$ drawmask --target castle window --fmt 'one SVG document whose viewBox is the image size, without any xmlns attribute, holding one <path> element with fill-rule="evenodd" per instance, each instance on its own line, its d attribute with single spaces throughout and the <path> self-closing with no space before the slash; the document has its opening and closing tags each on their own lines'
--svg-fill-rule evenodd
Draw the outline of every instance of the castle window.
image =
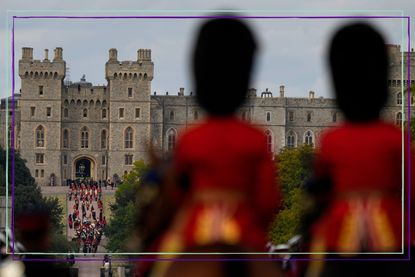
<svg viewBox="0 0 415 277">
<path fill-rule="evenodd" d="M 294 119 L 294 112 L 293 111 L 289 111 L 289 121 L 293 121 Z"/>
<path fill-rule="evenodd" d="M 311 122 L 311 112 L 307 112 L 307 122 Z"/>
<path fill-rule="evenodd" d="M 266 122 L 270 122 L 271 120 L 271 114 L 272 113 L 268 112 L 266 114 Z"/>
<path fill-rule="evenodd" d="M 30 111 L 31 117 L 34 117 L 35 115 L 35 111 L 36 107 L 30 107 Z"/>
<path fill-rule="evenodd" d="M 42 170 L 44 169 L 40 170 L 40 177 L 43 178 L 44 178 L 44 170 Z"/>
<path fill-rule="evenodd" d="M 401 126 L 402 124 L 402 113 L 400 112 L 399 111 L 396 115 L 396 119 L 395 121 L 396 125 Z"/>
<path fill-rule="evenodd" d="M 43 89 L 44 87 L 43 86 L 39 86 L 39 95 L 43 95 L 44 93 Z"/>
<path fill-rule="evenodd" d="M 102 111 L 102 119 L 105 119 L 107 116 L 107 111 L 108 110 L 104 109 Z"/>
<path fill-rule="evenodd" d="M 169 131 L 168 129 L 167 137 L 168 135 L 167 139 L 168 145 L 167 144 L 168 151 L 172 151 L 175 148 L 176 144 L 176 133 L 175 129 L 170 129 Z"/>
<path fill-rule="evenodd" d="M 132 98 L 131 97 L 133 96 L 133 92 L 132 88 L 128 88 L 128 97 Z"/>
<path fill-rule="evenodd" d="M 119 108 L 119 118 L 124 118 L 124 108 Z"/>
<path fill-rule="evenodd" d="M 81 148 L 88 148 L 89 136 L 88 130 L 87 127 L 83 127 L 81 130 Z"/>
<path fill-rule="evenodd" d="M 47 107 L 46 114 L 47 117 L 50 117 L 51 115 L 51 107 Z"/>
<path fill-rule="evenodd" d="M 67 155 L 63 155 L 63 164 L 66 165 L 67 165 Z"/>
<path fill-rule="evenodd" d="M 169 116 L 170 120 L 174 120 L 174 112 L 175 111 L 171 110 Z"/>
<path fill-rule="evenodd" d="M 135 116 L 136 120 L 138 118 L 140 118 L 140 114 L 141 112 L 140 108 L 136 108 L 135 111 Z"/>
<path fill-rule="evenodd" d="M 125 157 L 125 165 L 132 165 L 133 163 L 133 155 L 131 154 L 126 154 Z"/>
<path fill-rule="evenodd" d="M 305 133 L 304 142 L 307 145 L 313 145 L 313 135 L 311 131 L 308 131 Z"/>
<path fill-rule="evenodd" d="M 266 130 L 265 133 L 266 137 L 266 141 L 267 149 L 268 153 L 272 153 L 273 147 L 273 139 L 272 132 L 270 130 Z"/>
<path fill-rule="evenodd" d="M 67 118 L 68 118 L 68 109 L 66 108 L 64 108 L 64 117 Z"/>
<path fill-rule="evenodd" d="M 124 145 L 126 149 L 130 149 L 133 148 L 133 129 L 130 127 L 129 127 L 125 130 L 124 139 Z"/>
<path fill-rule="evenodd" d="M 83 109 L 83 118 L 87 118 L 88 116 L 88 110 L 87 109 Z"/>
<path fill-rule="evenodd" d="M 10 149 L 13 148 L 13 144 L 12 137 L 13 139 L 12 132 L 12 127 L 13 126 L 9 125 L 8 130 L 8 146 Z"/>
<path fill-rule="evenodd" d="M 36 164 L 44 164 L 44 154 L 42 153 L 37 153 L 35 154 L 36 158 Z"/>
<path fill-rule="evenodd" d="M 37 168 L 35 171 L 35 177 L 38 178 L 39 176 L 39 171 Z"/>
<path fill-rule="evenodd" d="M 290 131 L 287 136 L 287 147 L 290 148 L 294 148 L 295 146 L 295 134 L 291 131 Z"/>
<path fill-rule="evenodd" d="M 102 155 L 101 163 L 102 165 L 106 165 L 106 156 L 104 155 Z"/>
<path fill-rule="evenodd" d="M 45 145 L 45 131 L 43 127 L 44 126 L 38 126 L 35 133 L 36 133 L 36 147 L 44 147 Z"/>
<path fill-rule="evenodd" d="M 401 84 L 401 80 L 397 80 L 397 86 L 400 86 Z"/>
<path fill-rule="evenodd" d="M 398 92 L 396 96 L 397 98 L 397 102 L 396 100 L 397 105 L 402 105 L 402 95 L 399 91 L 399 94 Z"/>
<path fill-rule="evenodd" d="M 69 148 L 69 132 L 66 128 L 63 132 L 63 148 Z"/>
<path fill-rule="evenodd" d="M 194 120 L 198 120 L 199 116 L 199 114 L 197 110 L 195 110 L 194 113 Z"/>
<path fill-rule="evenodd" d="M 337 122 L 337 112 L 333 112 L 332 117 L 332 122 Z"/>
<path fill-rule="evenodd" d="M 101 133 L 101 149 L 105 149 L 106 147 L 107 141 L 107 137 L 106 130 L 102 130 Z"/>
</svg>

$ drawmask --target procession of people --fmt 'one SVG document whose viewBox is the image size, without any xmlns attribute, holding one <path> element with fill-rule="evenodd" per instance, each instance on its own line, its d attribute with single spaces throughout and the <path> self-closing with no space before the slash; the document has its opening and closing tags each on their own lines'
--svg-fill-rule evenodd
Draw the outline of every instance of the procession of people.
<svg viewBox="0 0 415 277">
<path fill-rule="evenodd" d="M 81 180 L 67 180 L 67 182 L 69 189 L 67 197 L 69 202 L 74 202 L 73 206 L 68 208 L 68 224 L 69 228 L 74 230 L 74 234 L 73 241 L 75 241 L 80 252 L 87 253 L 96 253 L 102 238 L 105 227 L 107 223 L 103 210 L 102 193 L 102 186 L 104 182 L 100 181 L 98 182 L 87 179 Z"/>
</svg>

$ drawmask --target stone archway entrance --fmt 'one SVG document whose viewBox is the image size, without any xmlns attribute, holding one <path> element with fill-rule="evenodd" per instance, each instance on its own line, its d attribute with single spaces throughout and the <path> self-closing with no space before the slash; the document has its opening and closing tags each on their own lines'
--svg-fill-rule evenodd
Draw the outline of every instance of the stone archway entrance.
<svg viewBox="0 0 415 277">
<path fill-rule="evenodd" d="M 83 156 L 84 157 L 77 158 L 74 162 L 74 179 L 81 178 L 91 178 L 95 179 L 95 162 L 90 158 Z"/>
</svg>

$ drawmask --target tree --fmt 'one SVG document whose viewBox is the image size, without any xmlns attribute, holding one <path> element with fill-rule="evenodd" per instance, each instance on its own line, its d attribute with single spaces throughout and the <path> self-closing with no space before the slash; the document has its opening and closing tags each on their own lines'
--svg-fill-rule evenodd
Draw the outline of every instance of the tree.
<svg viewBox="0 0 415 277">
<path fill-rule="evenodd" d="M 138 217 L 137 200 L 137 195 L 140 185 L 140 180 L 148 170 L 149 166 L 145 164 L 143 160 L 134 161 L 134 169 L 124 176 L 124 180 L 122 184 L 118 186 L 115 196 L 115 203 L 111 206 L 112 218 L 105 230 L 106 235 L 108 239 L 107 249 L 112 252 L 118 252 L 127 251 L 127 244 L 133 232 L 135 231 L 136 221 Z"/>
<path fill-rule="evenodd" d="M 37 212 L 45 212 L 49 214 L 50 224 L 50 233 L 53 234 L 51 250 L 57 252 L 66 252 L 71 250 L 72 246 L 66 239 L 63 233 L 63 225 L 61 219 L 63 215 L 63 210 L 57 198 L 46 198 L 42 196 L 40 187 L 35 183 L 35 179 L 31 176 L 30 171 L 26 166 L 25 161 L 21 157 L 19 153 L 15 151 L 14 168 L 15 166 L 14 175 L 15 186 L 14 189 L 14 213 L 15 219 L 24 213 Z M 0 147 L 0 182 L 1 190 L 5 195 L 5 183 L 6 151 Z M 9 152 L 8 159 L 9 163 L 8 172 L 9 176 L 8 180 L 9 192 L 9 196 L 11 196 L 12 174 L 12 156 Z"/>
<path fill-rule="evenodd" d="M 286 148 L 282 149 L 277 159 L 283 196 L 283 207 L 271 225 L 269 236 L 271 240 L 274 244 L 286 243 L 288 239 L 295 235 L 299 230 L 304 201 L 304 193 L 303 186 L 304 182 L 310 178 L 312 173 L 312 163 L 314 154 L 314 150 L 312 146 L 305 145 L 295 148 Z"/>
</svg>

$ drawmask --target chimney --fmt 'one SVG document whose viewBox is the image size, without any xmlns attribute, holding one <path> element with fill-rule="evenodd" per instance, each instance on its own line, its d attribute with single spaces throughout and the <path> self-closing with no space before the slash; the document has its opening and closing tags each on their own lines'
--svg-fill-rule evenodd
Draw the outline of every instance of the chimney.
<svg viewBox="0 0 415 277">
<path fill-rule="evenodd" d="M 55 62 L 56 61 L 61 61 L 63 60 L 62 55 L 63 49 L 60 47 L 58 47 L 54 49 L 54 55 L 55 53 L 53 61 Z"/>
<path fill-rule="evenodd" d="M 45 54 L 44 59 L 44 61 L 49 61 L 48 56 L 48 49 L 43 50 L 45 51 L 44 54 Z"/>
<path fill-rule="evenodd" d="M 315 92 L 313 91 L 309 91 L 309 99 L 314 99 L 315 95 Z"/>
<path fill-rule="evenodd" d="M 27 47 L 23 47 L 22 50 L 22 59 L 25 60 L 31 60 L 29 61 L 33 60 L 33 48 Z"/>
<path fill-rule="evenodd" d="M 280 98 L 284 98 L 285 97 L 284 94 L 284 90 L 285 86 L 283 85 L 281 85 L 280 88 Z"/>
<path fill-rule="evenodd" d="M 116 48 L 112 48 L 110 49 L 109 50 L 109 62 L 118 62 L 117 57 L 117 50 Z"/>
</svg>

